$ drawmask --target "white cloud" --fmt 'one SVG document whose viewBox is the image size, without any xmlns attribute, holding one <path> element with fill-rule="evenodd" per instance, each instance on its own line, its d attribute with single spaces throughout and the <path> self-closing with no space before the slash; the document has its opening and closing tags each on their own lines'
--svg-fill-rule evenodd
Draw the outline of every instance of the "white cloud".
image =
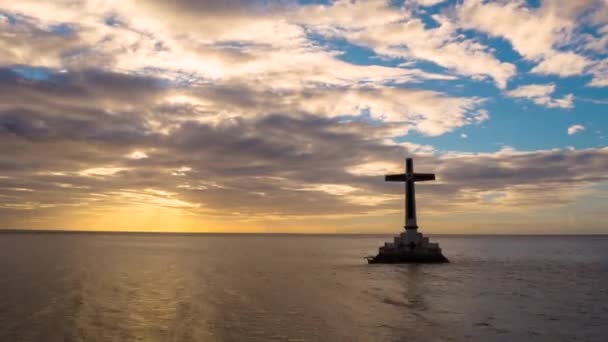
<svg viewBox="0 0 608 342">
<path fill-rule="evenodd" d="M 478 109 L 485 99 L 473 97 L 457 97 L 430 90 L 382 86 L 307 88 L 303 90 L 281 90 L 275 91 L 251 89 L 249 84 L 220 83 L 213 86 L 202 86 L 178 91 L 184 95 L 180 98 L 186 102 L 181 104 L 189 109 L 184 118 L 193 119 L 199 122 L 218 124 L 239 117 L 259 117 L 274 113 L 307 113 L 322 117 L 358 116 L 365 115 L 385 125 L 384 138 L 404 135 L 410 130 L 416 130 L 424 134 L 432 136 L 440 135 L 459 127 L 479 123 L 485 120 L 489 117 L 486 111 Z"/>
<path fill-rule="evenodd" d="M 556 98 L 544 97 L 534 98 L 533 101 L 538 104 L 550 108 L 572 108 L 573 106 L 574 94 L 567 94 L 560 98 Z"/>
<path fill-rule="evenodd" d="M 504 88 L 507 82 L 516 72 L 514 65 L 499 61 L 492 53 L 489 48 L 472 39 L 463 38 L 446 17 L 434 16 L 434 20 L 440 25 L 434 28 L 426 28 L 421 20 L 413 18 L 411 13 L 406 9 L 389 7 L 387 2 L 373 1 L 374 7 L 382 10 L 369 16 L 365 9 L 371 4 L 364 1 L 353 2 L 338 1 L 329 5 L 313 5 L 316 15 L 312 17 L 310 7 L 304 7 L 297 20 L 310 28 L 328 36 L 341 36 L 355 44 L 369 47 L 378 54 L 391 58 L 401 58 L 409 60 L 423 60 L 430 61 L 460 74 L 477 78 L 492 78 L 500 88 Z M 357 17 L 360 12 L 365 12 L 367 17 L 374 17 L 373 21 L 365 20 L 361 22 L 341 19 L 345 17 Z"/>
<path fill-rule="evenodd" d="M 319 30 L 332 29 L 359 44 L 370 43 L 380 53 L 401 58 L 430 60 L 464 75 L 493 78 L 502 87 L 515 71 L 513 65 L 498 62 L 487 48 L 471 40 L 458 37 L 449 22 L 443 21 L 439 28 L 427 30 L 420 20 L 410 18 L 409 9 L 390 6 L 384 1 L 335 1 L 331 6 L 319 5 L 273 8 L 250 12 L 217 3 L 184 4 L 179 5 L 156 1 L 106 1 L 98 5 L 96 1 L 50 2 L 25 0 L 1 5 L 5 10 L 26 14 L 28 19 L 24 32 L 47 32 L 50 26 L 60 23 L 71 25 L 76 33 L 67 38 L 57 37 L 50 43 L 54 48 L 43 48 L 28 36 L 16 37 L 29 49 L 19 49 L 2 60 L 7 64 L 30 64 L 70 70 L 97 68 L 123 73 L 142 73 L 191 84 L 190 90 L 179 89 L 157 100 L 157 105 L 191 106 L 187 119 L 219 123 L 226 119 L 245 116 L 260 116 L 275 112 L 292 113 L 301 111 L 329 117 L 346 114 L 357 115 L 369 110 L 374 119 L 387 123 L 400 123 L 402 128 L 394 134 L 405 134 L 410 128 L 428 135 L 439 135 L 461 126 L 480 122 L 488 118 L 485 113 L 473 114 L 481 99 L 457 97 L 410 87 L 406 89 L 388 87 L 387 83 L 398 84 L 416 83 L 422 80 L 454 80 L 456 76 L 422 71 L 409 67 L 393 67 L 349 63 L 338 58 L 340 53 L 309 40 L 302 23 Z M 239 98 L 218 98 L 216 91 L 199 88 L 240 87 L 264 98 L 253 106 Z M 147 124 L 157 132 L 168 134 L 177 125 L 155 116 Z M 408 45 L 412 53 L 393 50 L 394 43 Z M 110 13 L 116 22 L 115 26 L 105 24 Z M 4 45 L 13 47 L 14 37 Z M 108 110 L 114 110 L 115 104 L 105 105 Z M 231 21 L 222 20 L 222 15 L 231 17 Z M 144 155 L 129 155 L 133 160 Z"/>
<path fill-rule="evenodd" d="M 544 1 L 539 9 L 529 8 L 523 0 L 521 1 L 487 2 L 480 0 L 467 0 L 456 8 L 460 26 L 478 30 L 489 34 L 493 36 L 502 37 L 508 40 L 516 51 L 526 58 L 532 60 L 538 60 L 554 53 L 553 47 L 561 41 L 566 39 L 568 32 L 575 27 L 576 16 L 585 8 L 584 1 L 577 2 L 573 1 Z"/>
<path fill-rule="evenodd" d="M 591 81 L 586 85 L 593 87 L 608 87 L 608 59 L 604 59 L 589 68 L 590 73 L 593 77 Z"/>
<path fill-rule="evenodd" d="M 3 9 L 28 16 L 18 16 L 16 24 L 0 23 L 7 35 L 3 45 L 10 46 L 8 52 L 0 53 L 0 62 L 7 64 L 30 64 L 55 68 L 106 68 L 121 71 L 155 73 L 163 77 L 175 77 L 185 74 L 194 80 L 247 80 L 266 83 L 271 88 L 298 87 L 307 83 L 316 83 L 340 85 L 359 82 L 372 83 L 403 82 L 427 78 L 449 78 L 449 76 L 432 74 L 413 69 L 357 65 L 343 62 L 336 58 L 339 52 L 328 50 L 309 41 L 303 28 L 286 20 L 287 15 L 276 14 L 272 11 L 248 12 L 238 7 L 208 3 L 198 5 L 172 4 L 158 1 L 107 1 L 97 5 L 97 1 L 46 2 L 25 0 L 3 4 Z M 48 29 L 59 22 L 73 26 L 77 33 L 66 38 L 51 34 Z M 118 25 L 105 25 L 109 13 L 117 18 Z M 40 39 L 33 34 L 48 36 Z M 230 21 L 223 20 L 223 16 L 230 17 Z"/>
<path fill-rule="evenodd" d="M 597 37 L 593 35 L 588 34 L 583 36 L 586 41 L 584 47 L 587 50 L 599 53 L 604 53 L 608 52 L 608 24 L 607 24 L 597 29 Z M 605 15 L 608 16 L 608 4 L 606 7 Z"/>
<path fill-rule="evenodd" d="M 460 136 L 463 140 L 464 139 L 468 138 L 468 135 L 464 133 L 460 134 Z"/>
<path fill-rule="evenodd" d="M 80 171 L 78 174 L 84 176 L 113 176 L 120 172 L 122 172 L 127 170 L 130 168 L 120 167 L 97 167 L 95 168 L 91 168 Z"/>
<path fill-rule="evenodd" d="M 130 159 L 134 159 L 136 160 L 148 158 L 148 156 L 145 152 L 141 151 L 134 151 L 125 156 Z"/>
<path fill-rule="evenodd" d="M 388 6 L 386 0 L 369 0 L 363 1 L 337 0 L 328 5 L 322 4 L 309 5 L 300 7 L 293 16 L 293 20 L 313 26 L 326 34 L 338 33 L 338 31 L 342 30 L 365 29 L 366 27 L 382 25 L 392 22 L 396 22 L 410 16 L 410 13 L 402 8 L 393 8 Z"/>
<path fill-rule="evenodd" d="M 399 170 L 400 167 L 403 168 L 403 165 L 394 162 L 382 161 L 376 162 L 370 162 L 362 164 L 353 165 L 345 170 L 349 173 L 359 176 L 375 176 L 381 174 L 387 174 L 393 172 L 398 172 L 395 170 Z"/>
<path fill-rule="evenodd" d="M 583 74 L 586 68 L 592 63 L 585 58 L 577 54 L 570 52 L 565 53 L 556 53 L 547 57 L 540 63 L 534 67 L 531 71 L 535 73 L 544 74 L 555 74 L 563 77 Z"/>
<path fill-rule="evenodd" d="M 531 71 L 535 73 L 556 75 L 562 77 L 576 76 L 588 74 L 594 76 L 589 86 L 603 87 L 608 85 L 608 76 L 598 68 L 604 59 L 580 54 L 582 50 L 604 53 L 608 39 L 608 27 L 607 23 L 608 3 L 594 0 L 567 1 L 551 0 L 543 1 L 538 8 L 531 7 L 524 1 L 503 1 L 491 2 L 479 0 L 467 0 L 456 6 L 457 23 L 462 27 L 483 32 L 495 37 L 501 37 L 510 42 L 514 50 L 527 60 L 538 63 Z M 584 32 L 581 27 L 585 25 L 597 26 L 597 37 Z"/>
<path fill-rule="evenodd" d="M 177 176 L 185 176 L 187 173 L 192 171 L 192 168 L 187 166 L 182 166 L 178 168 L 173 170 L 171 173 L 172 175 Z"/>
<path fill-rule="evenodd" d="M 431 6 L 436 5 L 445 1 L 446 0 L 415 0 L 415 2 L 422 6 Z"/>
<path fill-rule="evenodd" d="M 335 184 L 314 184 L 309 186 L 295 189 L 293 190 L 300 191 L 317 191 L 326 193 L 332 195 L 337 196 L 341 196 L 357 191 L 358 189 L 354 187 L 349 185 Z"/>
<path fill-rule="evenodd" d="M 332 116 L 351 115 L 357 115 L 367 111 L 372 118 L 387 123 L 398 123 L 404 126 L 403 135 L 411 128 L 427 135 L 434 136 L 440 135 L 483 118 L 475 110 L 484 100 L 476 98 L 452 97 L 433 91 L 415 89 L 387 88 L 374 89 L 355 89 L 344 91 L 334 92 L 327 90 L 309 97 L 304 102 L 299 98 L 295 98 L 294 103 L 307 112 Z"/>
<path fill-rule="evenodd" d="M 507 91 L 507 95 L 514 97 L 524 97 L 528 98 L 543 97 L 548 96 L 555 91 L 555 84 L 531 84 L 529 85 L 525 85 L 509 91 Z"/>
<path fill-rule="evenodd" d="M 524 98 L 532 100 L 536 104 L 551 108 L 573 108 L 573 94 L 568 94 L 561 98 L 552 98 L 551 95 L 555 89 L 555 84 L 551 83 L 552 84 L 536 84 L 524 85 L 506 92 L 507 96 L 518 98 Z"/>
<path fill-rule="evenodd" d="M 568 135 L 573 135 L 577 133 L 585 130 L 585 128 L 583 125 L 577 124 L 569 127 L 568 127 L 567 131 Z"/>
<path fill-rule="evenodd" d="M 420 20 L 415 18 L 409 3 L 400 7 L 383 0 L 363 1 L 338 0 L 326 5 L 282 6 L 272 3 L 256 7 L 247 1 L 227 2 L 178 2 L 118 0 L 48 1 L 3 1 L 2 9 L 17 15 L 20 22 L 27 22 L 31 30 L 10 23 L 5 19 L 0 22 L 0 42 L 8 48 L 0 52 L 0 62 L 7 64 L 32 64 L 57 68 L 104 67 L 122 71 L 155 73 L 165 76 L 172 73 L 197 79 L 249 79 L 268 83 L 271 78 L 275 87 L 295 87 L 308 82 L 343 84 L 347 82 L 402 82 L 417 79 L 450 77 L 397 68 L 373 68 L 341 62 L 336 56 L 340 53 L 319 46 L 307 37 L 308 28 L 329 36 L 341 36 L 356 44 L 367 46 L 383 57 L 430 61 L 461 75 L 477 79 L 490 77 L 501 89 L 516 72 L 515 65 L 501 61 L 494 55 L 494 51 L 473 38 L 464 38 L 460 28 L 469 28 L 507 39 L 524 58 L 539 63 L 533 70 L 538 73 L 570 76 L 588 72 L 595 76 L 590 86 L 605 86 L 606 78 L 588 70 L 596 63 L 572 51 L 563 52 L 560 48 L 583 38 L 576 31 L 576 20 L 593 1 L 545 1 L 540 8 L 529 8 L 522 2 L 484 2 L 480 0 L 466 1 L 455 7 L 457 22 L 441 15 L 432 16 L 438 26 L 429 28 Z M 604 16 L 608 6 L 604 4 L 595 11 L 590 22 L 598 26 L 599 39 L 587 38 L 584 43 L 588 50 L 601 51 L 608 29 Z M 49 33 L 52 26 L 64 23 L 73 28 L 76 34 L 61 37 Z M 439 0 L 419 0 L 420 5 L 430 5 L 443 2 Z M 117 24 L 107 26 L 105 22 L 111 15 Z"/>
<path fill-rule="evenodd" d="M 489 111 L 481 109 L 483 110 L 479 110 L 473 117 L 473 121 L 477 124 L 479 124 L 481 123 L 488 120 L 490 117 L 488 112 Z"/>
<path fill-rule="evenodd" d="M 414 153 L 418 155 L 431 155 L 437 152 L 435 148 L 431 145 L 425 144 L 418 144 L 410 142 L 405 141 L 397 144 L 405 147 L 412 153 Z"/>
</svg>

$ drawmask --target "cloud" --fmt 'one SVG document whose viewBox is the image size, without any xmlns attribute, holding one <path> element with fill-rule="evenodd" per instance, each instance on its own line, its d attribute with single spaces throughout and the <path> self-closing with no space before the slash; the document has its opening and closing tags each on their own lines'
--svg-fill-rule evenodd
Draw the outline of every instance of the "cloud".
<svg viewBox="0 0 608 342">
<path fill-rule="evenodd" d="M 599 62 L 591 67 L 590 67 L 589 71 L 593 76 L 592 80 L 588 84 L 588 86 L 595 87 L 604 87 L 608 86 L 608 60 L 604 59 L 604 60 Z"/>
<path fill-rule="evenodd" d="M 473 117 L 473 121 L 477 124 L 479 124 L 485 121 L 489 120 L 490 117 L 487 110 L 482 110 L 479 110 L 475 116 Z"/>
<path fill-rule="evenodd" d="M 72 71 L 62 82 L 79 82 L 71 76 L 100 77 L 106 75 L 144 75 L 159 81 L 160 87 L 175 87 L 172 92 L 161 92 L 165 98 L 158 100 L 166 111 L 185 107 L 178 104 L 189 104 L 187 118 L 215 122 L 240 116 L 265 115 L 269 112 L 283 112 L 303 111 L 325 116 L 359 115 L 368 109 L 374 119 L 393 123 L 401 122 L 401 135 L 412 129 L 431 135 L 438 135 L 470 123 L 469 112 L 480 99 L 458 98 L 416 88 L 396 89 L 394 85 L 412 84 L 425 80 L 450 80 L 455 76 L 428 72 L 412 68 L 347 63 L 337 58 L 339 53 L 311 42 L 300 24 L 289 22 L 289 10 L 279 5 L 255 9 L 241 2 L 223 4 L 182 1 L 170 4 L 154 1 L 139 2 L 136 9 L 133 2 L 106 2 L 100 7 L 89 1 L 76 2 L 69 6 L 61 2 L 23 2 L 6 4 L 6 8 L 14 13 L 15 21 L 6 25 L 17 34 L 11 34 L 7 46 L 16 41 L 27 47 L 37 46 L 32 37 L 40 35 L 53 37 L 53 49 L 22 50 L 5 60 L 4 64 L 35 64 L 50 68 L 51 77 L 61 79 L 52 71 L 66 69 Z M 402 17 L 382 2 L 351 5 L 346 2 L 333 5 L 359 11 L 361 18 L 371 18 L 366 14 L 371 7 L 381 10 L 383 15 Z M 145 121 L 146 128 L 168 133 L 175 123 L 161 123 L 158 112 L 150 111 Z M 340 11 L 332 11 L 328 18 L 349 27 L 355 24 L 350 16 L 340 16 Z M 75 29 L 69 36 L 54 33 L 51 29 L 57 22 L 66 23 Z M 116 103 L 95 103 L 108 112 L 117 111 Z M 428 100 L 435 100 L 440 107 L 427 105 Z M 115 89 L 121 94 L 127 93 L 112 85 L 108 91 Z M 232 18 L 228 26 L 224 20 L 223 16 Z M 316 12 L 313 6 L 302 9 Z M 121 105 L 129 107 L 128 101 L 121 101 Z M 184 88 L 177 87 L 174 83 L 185 84 Z M 398 102 L 393 96 L 403 96 Z"/>
<path fill-rule="evenodd" d="M 582 125 L 576 124 L 578 125 L 573 125 L 569 127 L 568 127 L 567 131 L 568 135 L 573 135 L 577 133 L 585 130 L 585 127 Z"/>
<path fill-rule="evenodd" d="M 402 8 L 395 8 L 388 5 L 386 1 L 381 0 L 359 1 L 352 1 L 338 0 L 327 4 L 314 4 L 299 7 L 294 15 L 294 21 L 304 23 L 324 32 L 328 34 L 339 31 L 345 31 L 353 29 L 364 29 L 370 26 L 377 26 L 392 22 L 397 22 L 410 14 Z M 375 15 L 368 15 L 373 12 Z"/>
<path fill-rule="evenodd" d="M 579 75 L 583 73 L 586 67 L 588 67 L 591 63 L 586 58 L 571 52 L 567 53 L 558 53 L 547 57 L 540 63 L 534 67 L 531 71 L 535 73 L 544 74 L 555 74 L 563 77 L 570 76 Z"/>
<path fill-rule="evenodd" d="M 529 8 L 524 1 L 502 2 L 486 2 L 479 0 L 469 0 L 462 3 L 456 9 L 460 25 L 487 33 L 493 36 L 503 37 L 508 40 L 516 51 L 526 58 L 532 60 L 538 60 L 554 53 L 554 47 L 562 40 L 566 39 L 569 32 L 574 28 L 577 17 L 585 7 L 585 1 L 573 2 L 544 1 L 539 8 Z"/>
<path fill-rule="evenodd" d="M 426 187 L 420 194 L 422 203 L 433 203 L 432 207 L 421 205 L 428 215 L 489 210 L 496 212 L 524 211 L 541 204 L 566 205 L 589 193 L 594 185 L 606 180 L 608 153 L 606 149 L 540 151 L 527 153 L 514 151 L 470 155 L 462 154 L 412 154 L 407 147 L 387 144 L 381 139 L 370 139 L 366 132 L 374 130 L 374 126 L 340 122 L 308 116 L 296 117 L 275 115 L 212 125 L 187 121 L 180 124 L 172 134 L 151 139 L 138 136 L 138 142 L 127 147 L 101 139 L 73 140 L 67 137 L 53 141 L 32 140 L 2 132 L 0 167 L 5 178 L 0 179 L 1 216 L 3 222 L 19 222 L 23 210 L 29 210 L 27 217 L 58 217 L 65 212 L 87 216 L 112 212 L 120 208 L 148 206 L 157 210 L 179 210 L 186 215 L 204 219 L 224 219 L 243 224 L 252 220 L 301 220 L 339 215 L 343 217 L 394 213 L 398 215 L 401 209 L 401 188 L 384 185 L 382 174 L 402 171 L 401 156 L 415 156 L 417 170 L 438 173 L 438 184 Z M 122 157 L 134 148 L 145 149 L 152 146 L 156 149 L 145 159 L 132 160 Z M 34 191 L 11 191 L 15 188 L 26 188 Z M 10 153 L 18 147 L 23 154 Z"/>
<path fill-rule="evenodd" d="M 551 83 L 552 84 L 535 84 L 523 85 L 506 92 L 506 96 L 517 98 L 524 98 L 532 100 L 535 103 L 550 108 L 573 108 L 573 94 L 568 94 L 561 98 L 552 98 L 551 95 L 555 90 L 555 84 Z"/>
<path fill-rule="evenodd" d="M 371 83 L 400 82 L 431 78 L 450 78 L 413 69 L 357 65 L 343 62 L 336 58 L 339 52 L 329 50 L 310 42 L 303 28 L 280 18 L 283 10 L 270 8 L 255 9 L 250 2 L 219 4 L 205 1 L 205 5 L 183 1 L 168 3 L 154 1 L 122 2 L 107 1 L 100 7 L 94 2 L 84 1 L 74 2 L 69 6 L 61 2 L 38 2 L 24 1 L 2 5 L 14 13 L 15 23 L 3 22 L 4 44 L 12 47 L 1 61 L 5 64 L 29 64 L 58 69 L 77 69 L 102 68 L 115 71 L 145 73 L 149 75 L 168 75 L 196 82 L 212 80 L 251 80 L 260 84 L 267 83 L 274 88 L 293 88 L 312 83 L 342 85 L 359 82 Z M 57 34 L 50 28 L 58 22 L 73 26 L 75 31 L 69 35 Z M 222 18 L 231 17 L 230 24 Z"/>
<path fill-rule="evenodd" d="M 22 1 L 2 1 L 0 24 L 0 120 L 0 220 L 2 226 L 43 227 L 50 222 L 90 222 L 126 212 L 129 219 L 151 213 L 183 218 L 196 228 L 210 221 L 242 227 L 253 222 L 281 222 L 286 225 L 295 221 L 361 217 L 399 217 L 402 207 L 402 188 L 384 184 L 382 174 L 403 171 L 403 156 L 415 156 L 417 169 L 438 173 L 438 181 L 421 192 L 420 200 L 434 203 L 423 210 L 434 216 L 473 211 L 498 212 L 525 211 L 551 202 L 558 207 L 601 192 L 600 185 L 607 181 L 606 149 L 519 152 L 511 149 L 486 154 L 444 153 L 428 143 L 413 142 L 409 133 L 418 132 L 426 139 L 490 120 L 485 97 L 467 95 L 463 87 L 450 87 L 465 77 L 473 81 L 489 80 L 502 89 L 517 75 L 516 65 L 501 61 L 484 36 L 470 34 L 492 30 L 491 37 L 505 37 L 524 58 L 535 63 L 534 72 L 564 76 L 586 73 L 592 76 L 589 86 L 604 86 L 605 64 L 581 52 L 602 49 L 587 39 L 572 51 L 573 21 L 580 9 L 556 3 L 531 10 L 519 3 L 463 2 L 420 19 L 420 11 L 432 11 L 408 2 L 402 6 L 382 1 L 340 1 L 319 5 L 300 5 L 295 3 L 234 1 Z M 528 99 L 546 107 L 572 108 L 573 94 L 554 98 L 555 84 L 529 84 L 506 91 L 507 96 Z M 363 63 L 353 62 L 346 52 L 354 44 L 373 55 Z M 453 17 L 470 18 L 470 27 Z M 430 5 L 438 1 L 423 1 L 418 5 Z M 155 218 L 143 222 L 166 223 Z"/>
<path fill-rule="evenodd" d="M 0 40 L 7 47 L 0 55 L 0 62 L 7 64 L 28 64 L 62 69 L 101 67 L 117 71 L 142 72 L 158 75 L 172 73 L 176 76 L 193 80 L 244 78 L 262 81 L 273 80 L 275 87 L 295 87 L 307 82 L 339 84 L 375 79 L 379 83 L 450 76 L 379 66 L 373 68 L 341 62 L 338 57 L 341 52 L 332 50 L 310 39 L 309 32 L 317 32 L 328 38 L 341 37 L 352 43 L 370 48 L 382 57 L 412 61 L 429 61 L 457 74 L 475 79 L 491 78 L 501 89 L 517 73 L 515 65 L 499 60 L 492 49 L 474 38 L 463 35 L 462 29 L 473 29 L 507 39 L 519 53 L 527 59 L 538 63 L 533 72 L 564 76 L 579 75 L 587 70 L 602 60 L 592 60 L 575 51 L 562 51 L 564 47 L 577 46 L 576 41 L 585 41 L 589 51 L 598 51 L 600 43 L 594 38 L 576 32 L 577 21 L 594 6 L 598 8 L 590 23 L 598 26 L 597 33 L 603 36 L 605 22 L 598 13 L 605 11 L 605 5 L 596 5 L 594 1 L 572 2 L 545 1 L 539 9 L 529 8 L 520 2 L 492 3 L 470 0 L 432 16 L 430 26 L 418 18 L 415 8 L 407 4 L 400 7 L 381 0 L 369 1 L 336 1 L 326 5 L 284 5 L 278 2 L 253 3 L 249 1 L 206 2 L 177 1 L 169 3 L 155 0 L 137 1 L 104 1 L 102 5 L 95 1 L 56 2 L 23 0 L 3 3 L 1 8 L 12 17 L 1 21 Z M 595 86 L 602 84 L 601 79 L 590 83 Z M 438 1 L 425 2 L 421 5 L 432 5 Z M 68 30 L 56 30 L 65 26 Z"/>
<path fill-rule="evenodd" d="M 378 54 L 391 58 L 399 58 L 409 60 L 423 60 L 432 62 L 463 75 L 481 78 L 491 77 L 500 88 L 504 88 L 508 79 L 515 75 L 515 65 L 497 60 L 487 47 L 472 39 L 465 39 L 456 32 L 456 28 L 445 18 L 439 15 L 433 18 L 439 26 L 427 29 L 421 20 L 411 17 L 412 15 L 407 9 L 390 7 L 388 3 L 383 1 L 366 2 L 337 1 L 329 5 L 316 5 L 306 6 L 299 12 L 296 20 L 310 28 L 330 37 L 335 36 L 342 37 L 355 44 L 371 48 Z M 341 19 L 345 18 L 357 18 L 359 13 L 365 13 L 364 17 L 374 17 L 373 22 L 368 19 L 362 21 Z M 369 16 L 369 5 L 374 7 L 374 16 Z"/>
<path fill-rule="evenodd" d="M 530 85 L 521 86 L 515 89 L 508 91 L 507 94 L 514 97 L 524 97 L 529 98 L 540 97 L 544 97 L 549 95 L 554 92 L 555 88 L 555 84 L 547 84 L 543 85 L 537 84 L 532 84 Z"/>
<path fill-rule="evenodd" d="M 148 158 L 148 156 L 145 152 L 139 151 L 136 150 L 126 155 L 127 158 L 138 160 L 139 159 L 143 159 Z"/>
<path fill-rule="evenodd" d="M 119 173 L 127 170 L 127 168 L 117 167 L 97 167 L 95 168 L 91 168 L 83 170 L 78 172 L 79 175 L 86 176 L 113 176 Z"/>
<path fill-rule="evenodd" d="M 52 89 L 43 82 L 25 82 L 14 75 L 4 75 L 2 107 L 0 114 L 0 168 L 4 177 L 0 179 L 3 210 L 0 216 L 14 218 L 17 210 L 32 210 L 39 214 L 64 211 L 85 212 L 131 205 L 149 205 L 182 210 L 203 217 L 231 217 L 236 220 L 277 216 L 357 215 L 400 210 L 400 189 L 386 186 L 377 175 L 402 171 L 401 156 L 415 155 L 418 169 L 438 172 L 441 186 L 430 186 L 424 195 L 445 210 L 458 210 L 458 202 L 504 210 L 525 208 L 544 196 L 552 197 L 553 185 L 576 180 L 587 187 L 607 179 L 606 149 L 519 152 L 510 150 L 484 154 L 438 154 L 411 143 L 394 144 L 386 141 L 387 134 L 392 128 L 357 120 L 343 121 L 338 117 L 313 115 L 304 113 L 289 115 L 273 114 L 246 116 L 215 122 L 205 122 L 186 116 L 178 120 L 182 107 L 189 108 L 187 103 L 173 104 L 168 108 L 160 102 L 172 88 L 158 88 L 149 78 L 136 79 L 115 75 L 66 74 Z M 162 125 L 174 125 L 169 134 L 158 131 L 148 120 L 164 120 Z M 123 90 L 106 93 L 95 91 L 106 81 Z M 112 110 L 107 113 L 94 108 L 96 103 L 108 103 Z M 126 158 L 135 151 L 144 151 L 148 158 Z M 574 192 L 555 203 L 567 203 L 577 198 Z M 36 101 L 9 101 L 12 98 L 36 98 Z M 488 193 L 503 193 L 488 203 Z M 136 111 L 125 105 L 127 101 L 141 109 Z M 174 115 L 156 115 L 155 111 L 168 111 Z M 128 96 L 136 87 L 138 96 Z M 373 91 L 369 97 L 380 97 Z M 20 188 L 34 191 L 13 191 Z M 415 94 L 424 97 L 433 94 Z"/>
<path fill-rule="evenodd" d="M 373 126 L 365 125 L 352 134 L 342 126 L 357 127 L 355 123 L 339 123 L 325 118 L 270 116 L 215 126 L 192 122 L 183 122 L 175 133 L 155 142 L 156 152 L 147 159 L 131 160 L 123 158 L 127 148 L 104 141 L 87 140 L 78 143 L 85 154 L 73 155 L 75 144 L 68 140 L 57 141 L 52 144 L 4 134 L 0 166 L 6 178 L 0 179 L 2 202 L 15 204 L 12 209 L 5 206 L 0 212 L 4 222 L 23 215 L 15 211 L 30 210 L 32 215 L 68 210 L 73 213 L 133 206 L 150 205 L 157 208 L 176 208 L 201 217 L 229 217 L 236 222 L 280 216 L 285 220 L 295 217 L 319 217 L 335 215 L 371 215 L 379 211 L 398 213 L 401 209 L 401 187 L 389 187 L 382 180 L 382 174 L 402 171 L 400 156 L 411 155 L 407 148 L 365 138 L 361 130 L 374 130 Z M 484 210 L 503 211 L 524 210 L 548 201 L 557 205 L 570 203 L 586 193 L 589 186 L 607 180 L 607 149 L 590 149 L 580 151 L 560 150 L 531 152 L 503 151 L 497 153 L 475 154 L 415 155 L 417 169 L 438 173 L 439 185 L 425 187 L 421 200 L 433 203 L 433 210 L 427 209 L 429 214 L 436 215 L 442 210 L 449 212 Z M 18 156 L 6 152 L 18 145 L 26 152 Z M 150 142 L 142 138 L 138 148 L 145 148 Z M 12 191 L 13 188 L 26 188 L 34 191 Z"/>
<path fill-rule="evenodd" d="M 300 102 L 306 112 L 336 116 L 351 114 L 358 114 L 362 111 L 368 111 L 371 118 L 389 123 L 401 123 L 404 129 L 400 134 L 405 134 L 407 130 L 414 129 L 424 134 L 433 136 L 440 135 L 462 126 L 469 124 L 473 121 L 479 121 L 479 114 L 474 111 L 484 100 L 476 98 L 461 98 L 446 96 L 438 92 L 415 89 L 391 88 L 374 89 L 372 88 L 334 92 L 326 91 L 309 98 L 306 102 Z"/>
<path fill-rule="evenodd" d="M 431 6 L 436 5 L 445 1 L 446 0 L 416 0 L 414 1 L 422 6 Z"/>
<path fill-rule="evenodd" d="M 581 42 L 586 40 L 590 50 L 602 43 L 581 33 L 581 27 L 590 22 L 587 18 L 588 13 L 594 9 L 598 12 L 605 11 L 606 4 L 594 0 L 572 1 L 543 1 L 538 8 L 530 7 L 525 1 L 497 2 L 487 2 L 479 0 L 469 0 L 457 5 L 455 12 L 458 24 L 464 28 L 484 32 L 492 36 L 506 39 L 517 52 L 527 60 L 538 63 L 531 71 L 535 73 L 556 75 L 563 77 L 581 75 L 589 73 L 595 75 L 589 68 L 600 62 L 603 58 L 591 59 L 579 53 Z M 600 81 L 592 81 L 591 84 L 597 86 L 604 83 Z"/>
</svg>

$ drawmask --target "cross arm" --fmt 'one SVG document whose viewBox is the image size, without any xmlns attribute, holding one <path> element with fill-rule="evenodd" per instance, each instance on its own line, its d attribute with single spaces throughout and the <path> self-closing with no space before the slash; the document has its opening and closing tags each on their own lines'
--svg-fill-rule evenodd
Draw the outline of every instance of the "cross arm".
<svg viewBox="0 0 608 342">
<path fill-rule="evenodd" d="M 414 176 L 414 181 L 428 181 L 435 180 L 435 174 L 429 173 L 415 173 Z"/>
<path fill-rule="evenodd" d="M 406 174 L 394 174 L 392 175 L 386 175 L 385 177 L 385 181 L 390 182 L 404 182 L 408 179 L 406 179 Z"/>
</svg>

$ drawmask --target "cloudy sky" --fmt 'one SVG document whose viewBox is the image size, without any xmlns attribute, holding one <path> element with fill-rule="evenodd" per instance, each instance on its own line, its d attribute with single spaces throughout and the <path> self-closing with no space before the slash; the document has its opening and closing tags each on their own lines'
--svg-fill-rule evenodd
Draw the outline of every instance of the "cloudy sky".
<svg viewBox="0 0 608 342">
<path fill-rule="evenodd" d="M 417 185 L 419 224 L 428 233 L 608 233 L 608 0 L 490 1 L 471 0 L 363 1 L 29 0 L 0 0 L 0 228 L 178 231 L 384 233 L 399 231 L 403 224 L 402 185 L 384 182 L 383 174 L 403 171 L 403 157 L 413 156 L 417 171 L 437 173 L 437 181 Z"/>
</svg>

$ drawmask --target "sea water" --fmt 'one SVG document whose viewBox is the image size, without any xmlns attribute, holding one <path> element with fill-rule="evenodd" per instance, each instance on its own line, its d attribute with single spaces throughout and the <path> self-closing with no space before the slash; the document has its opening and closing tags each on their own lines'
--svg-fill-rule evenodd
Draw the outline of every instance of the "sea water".
<svg viewBox="0 0 608 342">
<path fill-rule="evenodd" d="M 432 240 L 439 243 L 452 263 L 433 265 L 368 265 L 363 257 L 376 253 L 378 246 L 390 240 L 389 236 L 229 235 L 0 233 L 0 341 L 456 341 L 608 341 L 608 236 L 569 237 L 563 236 L 433 236 Z"/>
</svg>

